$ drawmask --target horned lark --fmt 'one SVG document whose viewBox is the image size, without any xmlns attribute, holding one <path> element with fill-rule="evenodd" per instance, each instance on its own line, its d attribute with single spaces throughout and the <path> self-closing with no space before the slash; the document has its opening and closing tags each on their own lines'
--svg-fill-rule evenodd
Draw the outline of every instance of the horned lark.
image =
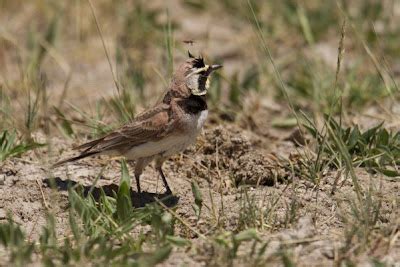
<svg viewBox="0 0 400 267">
<path fill-rule="evenodd" d="M 168 194 L 172 193 L 162 169 L 163 162 L 170 156 L 183 150 L 195 141 L 203 126 L 208 114 L 206 96 L 209 85 L 209 77 L 212 72 L 222 67 L 221 65 L 206 65 L 202 57 L 195 58 L 189 53 L 189 58 L 182 64 L 178 68 L 174 74 L 168 89 L 162 101 L 151 108 L 136 116 L 133 121 L 103 137 L 79 146 L 75 149 L 82 150 L 78 156 L 58 162 L 53 166 L 58 166 L 65 163 L 75 161 L 90 156 L 106 154 L 113 155 L 122 155 L 128 160 L 136 160 L 134 173 L 138 192 L 141 193 L 140 177 L 144 169 L 152 160 L 156 162 L 155 166 L 161 177 Z"/>
</svg>

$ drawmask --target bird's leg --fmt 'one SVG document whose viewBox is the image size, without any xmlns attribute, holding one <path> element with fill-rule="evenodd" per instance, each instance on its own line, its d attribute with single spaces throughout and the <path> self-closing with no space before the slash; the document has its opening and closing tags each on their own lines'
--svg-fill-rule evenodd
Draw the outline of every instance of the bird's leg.
<svg viewBox="0 0 400 267">
<path fill-rule="evenodd" d="M 147 165 L 152 159 L 153 158 L 140 158 L 142 159 L 138 159 L 135 166 L 134 174 L 135 176 L 137 189 L 139 194 L 141 193 L 140 181 L 140 177 L 144 169 Z"/>
<path fill-rule="evenodd" d="M 140 186 L 140 175 L 142 174 L 143 170 L 146 165 L 143 163 L 145 163 L 143 159 L 138 159 L 135 166 L 135 171 L 136 187 L 138 191 L 139 195 L 141 193 Z"/>
<path fill-rule="evenodd" d="M 169 186 L 165 176 L 162 169 L 162 165 L 164 161 L 164 159 L 158 159 L 156 163 L 156 168 L 160 174 L 162 178 L 164 185 L 166 189 L 166 193 L 168 194 L 172 194 L 172 192 Z"/>
<path fill-rule="evenodd" d="M 140 163 L 141 163 L 139 159 L 138 162 L 136 164 L 134 174 L 136 182 L 137 189 L 139 194 L 141 193 L 140 180 L 140 176 L 143 170 L 143 168 Z"/>
<path fill-rule="evenodd" d="M 166 189 L 166 193 L 169 194 L 173 193 L 172 192 L 169 186 L 165 176 L 162 170 L 161 165 L 158 169 L 159 172 L 161 176 Z"/>
<path fill-rule="evenodd" d="M 135 174 L 136 183 L 137 189 L 139 194 L 141 194 L 140 179 L 140 174 Z"/>
</svg>

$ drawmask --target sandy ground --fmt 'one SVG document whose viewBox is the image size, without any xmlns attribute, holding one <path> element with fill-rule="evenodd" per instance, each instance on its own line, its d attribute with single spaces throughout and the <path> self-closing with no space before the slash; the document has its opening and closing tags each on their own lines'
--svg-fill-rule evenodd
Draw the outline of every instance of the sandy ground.
<svg viewBox="0 0 400 267">
<path fill-rule="evenodd" d="M 333 266 L 341 257 L 350 255 L 360 266 L 370 264 L 371 259 L 376 258 L 394 265 L 400 263 L 400 241 L 398 237 L 400 184 L 398 179 L 367 173 L 365 169 L 357 168 L 356 173 L 362 188 L 372 190 L 376 201 L 381 201 L 379 227 L 389 231 L 384 237 L 372 235 L 368 248 L 359 253 L 357 246 L 348 251 L 340 251 L 348 243 L 358 244 L 357 237 L 346 241 L 349 228 L 350 200 L 356 198 L 350 178 L 334 170 L 325 171 L 316 184 L 293 172 L 293 168 L 303 166 L 299 155 L 304 151 L 296 144 L 298 133 L 292 128 L 279 128 L 271 126 L 276 118 L 286 119 L 290 113 L 287 103 L 277 102 L 267 85 L 261 93 L 248 92 L 243 95 L 241 110 L 231 111 L 211 110 L 205 129 L 195 145 L 166 162 L 164 169 L 175 197 L 174 202 L 177 214 L 200 232 L 209 236 L 224 230 L 238 231 L 250 227 L 256 227 L 263 242 L 267 244 L 263 257 L 272 266 L 282 266 L 282 250 L 286 251 L 297 266 Z M 22 226 L 31 240 L 35 240 L 45 222 L 48 209 L 56 216 L 58 233 L 68 236 L 68 194 L 65 189 L 69 181 L 90 187 L 103 168 L 103 172 L 95 187 L 111 192 L 119 183 L 120 169 L 118 160 L 109 161 L 107 157 L 87 159 L 51 170 L 50 164 L 74 154 L 70 148 L 85 141 L 84 134 L 79 133 L 76 141 L 69 141 L 54 128 L 48 140 L 40 130 L 33 135 L 37 141 L 46 141 L 51 147 L 28 152 L 21 157 L 8 159 L 0 164 L 0 222 L 5 221 L 8 213 Z M 61 103 L 66 113 L 78 121 L 82 117 L 69 106 L 69 102 L 93 115 L 97 100 L 115 95 L 113 80 L 101 41 L 94 26 L 87 26 L 90 15 L 82 19 L 82 32 L 93 32 L 80 41 L 72 32 L 62 33 L 54 55 L 46 58 L 42 71 L 47 74 L 48 104 Z M 175 65 L 182 61 L 188 48 L 209 58 L 218 59 L 224 63 L 223 77 L 230 77 L 237 72 L 240 77 L 251 64 L 266 65 L 266 59 L 258 60 L 261 53 L 256 52 L 260 43 L 251 25 L 238 21 L 232 22 L 230 14 L 219 17 L 221 10 L 201 13 L 184 7 L 179 1 L 152 1 L 151 6 L 169 8 L 171 19 L 179 25 L 174 36 L 177 43 L 187 39 L 197 40 L 195 46 L 178 45 L 174 59 Z M 297 49 L 310 57 L 318 58 L 335 68 L 338 36 L 310 47 L 304 47 L 296 38 L 280 43 L 292 33 L 276 30 L 277 38 L 268 40 L 285 78 L 287 65 L 297 63 L 297 58 L 292 52 Z M 181 225 L 177 225 L 176 234 L 192 240 L 194 245 L 188 250 L 176 248 L 163 266 L 217 266 L 227 260 L 223 250 L 200 239 Z M 138 111 L 155 102 L 165 86 L 158 73 L 166 74 L 160 55 L 166 51 L 159 48 L 149 53 L 146 49 L 142 68 L 147 69 L 145 100 L 138 104 Z M 38 16 L 33 5 L 24 5 L 23 10 L 0 17 L 0 22 L 17 43 L 26 39 L 29 21 Z M 18 88 L 18 63 L 10 47 L 0 47 L 1 76 L 0 80 Z M 163 193 L 162 183 L 153 167 L 149 166 L 141 178 L 144 200 Z M 349 121 L 359 123 L 365 128 L 380 120 L 383 108 L 374 106 L 359 115 L 349 114 Z M 115 51 L 115 36 L 121 29 L 115 30 L 113 21 L 99 11 L 108 50 Z M 190 185 L 193 180 L 199 184 L 204 200 L 204 207 L 199 221 L 192 208 L 194 200 Z M 248 252 L 252 244 L 245 244 L 240 250 L 234 265 L 243 266 L 256 264 Z M 262 226 L 245 217 L 252 215 L 253 209 L 264 214 Z M 16 89 L 15 94 L 17 115 L 22 108 L 23 94 Z M 398 117 L 386 118 L 390 129 L 398 129 Z M 273 70 L 268 66 L 269 77 L 263 77 L 265 85 L 274 82 Z M 71 74 L 65 99 L 60 99 L 68 76 L 68 69 Z M 46 181 L 55 176 L 58 187 L 52 190 Z M 223 85 L 222 103 L 227 97 L 228 83 Z M 133 184 L 132 197 L 136 204 L 139 197 Z M 346 64 L 352 64 L 351 52 Z M 159 20 L 164 22 L 167 16 L 161 15 Z M 113 121 L 112 117 L 106 117 L 105 122 Z M 147 50 L 155 48 L 153 43 Z"/>
<path fill-rule="evenodd" d="M 260 149 L 272 140 L 268 137 L 263 137 L 229 124 L 215 125 L 210 124 L 195 146 L 167 162 L 165 170 L 176 199 L 176 212 L 193 227 L 207 235 L 218 232 L 219 229 L 232 230 L 243 228 L 250 222 L 242 219 L 250 210 L 250 206 L 246 204 L 250 196 L 255 208 L 269 212 L 268 219 L 260 232 L 264 241 L 269 241 L 264 256 L 278 262 L 277 253 L 283 248 L 287 248 L 299 266 L 311 266 L 332 265 L 333 260 L 337 259 L 339 249 L 344 243 L 345 224 L 340 216 L 348 211 L 349 207 L 347 200 L 354 194 L 351 179 L 341 180 L 336 187 L 337 172 L 327 172 L 318 185 L 292 175 L 286 170 L 283 162 L 276 158 L 286 156 L 275 148 L 273 153 L 266 149 Z M 44 152 L 30 152 L 21 158 L 7 160 L 3 166 L 1 173 L 5 180 L 1 186 L 0 205 L 1 219 L 5 219 L 5 213 L 10 212 L 18 223 L 22 225 L 32 240 L 36 237 L 45 223 L 47 207 L 56 215 L 58 233 L 67 234 L 68 216 L 68 202 L 66 188 L 67 181 L 73 181 L 90 187 L 102 167 L 106 168 L 96 186 L 108 190 L 116 189 L 119 182 L 119 161 L 109 162 L 105 159 L 88 159 L 61 167 L 51 172 L 42 167 L 41 157 L 47 157 Z M 398 223 L 397 213 L 392 211 L 398 209 L 398 203 L 393 202 L 399 195 L 399 181 L 367 173 L 361 169 L 356 170 L 363 188 L 372 188 L 378 192 L 382 202 L 380 221 L 384 224 Z M 206 266 L 217 264 L 218 249 L 210 247 L 182 226 L 178 226 L 177 234 L 193 239 L 196 249 L 189 251 L 176 250 L 164 264 L 168 266 L 185 263 Z M 367 261 L 371 257 L 383 257 L 389 263 L 399 262 L 399 241 L 389 246 L 384 240 L 377 239 L 371 249 L 362 255 L 357 255 L 358 262 Z M 149 166 L 142 177 L 143 188 L 146 198 L 153 193 L 162 194 L 162 183 L 154 169 Z M 197 181 L 200 186 L 206 208 L 202 212 L 201 219 L 197 221 L 192 205 L 194 201 L 190 183 L 191 179 Z M 276 142 L 278 147 L 285 147 L 287 154 L 296 153 L 295 144 L 282 140 Z M 52 175 L 57 178 L 59 189 L 50 189 L 44 181 Z M 55 145 L 54 149 L 64 149 L 67 144 L 61 140 L 54 140 Z M 287 220 L 288 212 L 293 205 L 297 208 L 292 220 Z M 248 184 L 247 197 L 242 188 Z M 138 204 L 138 196 L 133 192 L 133 198 Z M 238 259 L 238 264 L 244 264 L 244 259 Z M 235 183 L 244 185 L 236 188 Z"/>
</svg>

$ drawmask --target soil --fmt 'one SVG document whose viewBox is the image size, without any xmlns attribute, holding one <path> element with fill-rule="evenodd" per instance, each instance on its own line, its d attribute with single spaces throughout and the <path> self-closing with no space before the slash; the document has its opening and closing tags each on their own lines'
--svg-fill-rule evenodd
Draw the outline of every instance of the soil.
<svg viewBox="0 0 400 267">
<path fill-rule="evenodd" d="M 171 205 L 175 206 L 178 215 L 204 234 L 216 234 L 220 229 L 236 231 L 252 223 L 244 218 L 251 206 L 246 206 L 246 200 L 254 201 L 256 208 L 272 213 L 266 224 L 268 228 L 260 231 L 263 241 L 269 241 L 264 256 L 277 264 L 282 260 L 277 256 L 282 247 L 289 248 L 299 266 L 311 266 L 332 265 L 333 260 L 338 258 L 338 250 L 344 243 L 345 228 L 341 213 L 347 212 L 349 208 L 348 201 L 355 195 L 350 178 L 336 182 L 338 174 L 334 171 L 326 173 L 317 186 L 309 181 L 291 175 L 283 160 L 279 160 L 279 154 L 260 148 L 270 142 L 270 138 L 260 136 L 231 124 L 211 125 L 207 126 L 196 145 L 168 161 L 164 168 L 176 199 Z M 61 167 L 52 171 L 42 167 L 41 157 L 46 157 L 45 151 L 37 152 L 29 152 L 22 157 L 7 160 L 2 167 L 1 173 L 4 177 L 4 183 L 0 186 L 2 193 L 0 197 L 0 220 L 5 220 L 5 214 L 10 213 L 18 224 L 22 225 L 31 240 L 36 238 L 41 228 L 46 222 L 46 211 L 50 209 L 56 218 L 58 232 L 63 235 L 69 230 L 63 227 L 68 224 L 68 202 L 66 188 L 67 181 L 71 181 L 90 187 L 102 167 L 107 166 L 95 187 L 102 187 L 106 192 L 117 189 L 120 175 L 118 159 L 110 162 L 105 158 L 87 159 Z M 361 186 L 385 193 L 381 195 L 382 206 L 380 214 L 380 222 L 393 223 L 399 220 L 393 212 L 398 206 L 393 200 L 399 197 L 400 185 L 398 181 L 367 173 L 362 169 L 356 169 Z M 223 259 L 223 253 L 202 240 L 182 226 L 177 226 L 177 234 L 193 239 L 199 251 L 186 252 L 178 250 L 162 265 L 171 266 L 178 264 L 193 264 L 200 266 L 218 265 L 217 259 Z M 152 197 L 162 195 L 162 184 L 156 172 L 152 167 L 148 167 L 142 177 L 144 194 L 143 198 L 150 202 Z M 392 263 L 400 261 L 398 250 L 400 244 L 397 242 L 388 249 L 375 248 L 364 255 L 358 255 L 358 263 L 367 262 L 371 255 L 385 253 L 385 260 Z M 210 209 L 203 208 L 200 221 L 196 216 L 192 207 L 194 200 L 190 185 L 193 180 L 199 184 L 204 200 L 204 206 L 214 208 L 215 213 Z M 54 140 L 54 150 L 63 149 L 70 144 L 60 140 Z M 49 177 L 56 177 L 57 189 L 49 189 Z M 292 147 L 292 153 L 296 153 L 295 145 L 283 140 L 281 146 Z M 297 208 L 289 221 L 288 212 L 293 205 Z M 136 193 L 132 193 L 134 203 L 138 203 L 139 197 Z M 234 263 L 240 265 L 244 264 L 243 258 Z M 243 246 L 243 255 L 248 246 Z"/>
<path fill-rule="evenodd" d="M 341 257 L 348 256 L 360 266 L 368 266 L 375 257 L 391 266 L 400 263 L 400 241 L 399 237 L 400 214 L 400 180 L 366 172 L 362 167 L 355 170 L 362 189 L 372 191 L 375 203 L 380 202 L 379 225 L 390 233 L 382 237 L 373 234 L 368 247 L 359 253 L 356 245 L 347 251 L 342 249 L 348 244 L 361 244 L 360 237 L 354 236 L 348 240 L 351 222 L 352 203 L 356 198 L 351 178 L 333 169 L 326 170 L 315 183 L 295 172 L 306 165 L 301 156 L 304 152 L 298 144 L 306 144 L 310 137 L 301 135 L 293 126 L 282 125 L 273 127 L 277 120 L 284 122 L 291 114 L 287 103 L 278 102 L 267 86 L 260 93 L 252 92 L 243 93 L 240 100 L 241 108 L 212 110 L 204 130 L 195 144 L 179 155 L 173 157 L 165 163 L 164 170 L 175 197 L 169 205 L 174 206 L 178 215 L 201 233 L 211 236 L 226 231 L 238 232 L 249 227 L 257 228 L 261 240 L 256 249 L 265 244 L 265 252 L 262 257 L 271 266 L 281 266 L 287 252 L 296 266 L 334 266 Z M 35 240 L 46 223 L 46 215 L 48 211 L 55 215 L 57 230 L 61 235 L 68 235 L 68 195 L 65 187 L 70 181 L 90 188 L 103 167 L 102 175 L 95 186 L 109 193 L 119 185 L 120 165 L 118 159 L 100 158 L 88 158 L 52 170 L 50 164 L 73 155 L 72 147 L 84 142 L 87 137 L 80 132 L 74 140 L 63 137 L 54 126 L 48 138 L 40 130 L 34 134 L 34 140 L 48 143 L 50 148 L 42 148 L 5 160 L 0 167 L 0 222 L 5 221 L 9 213 L 25 231 L 31 240 Z M 82 25 L 75 25 L 76 15 L 63 26 L 68 26 L 67 33 L 62 34 L 52 57 L 47 57 L 43 64 L 42 72 L 47 74 L 48 106 L 58 105 L 75 121 L 82 121 L 82 114 L 77 114 L 72 106 L 79 107 L 93 117 L 99 100 L 115 95 L 113 79 L 96 27 L 92 23 L 91 11 L 82 5 Z M 188 8 L 178 1 L 147 1 L 149 5 L 163 10 L 169 7 L 171 20 L 178 25 L 174 37 L 177 43 L 187 39 L 195 39 L 195 45 L 176 48 L 174 60 L 175 66 L 185 57 L 188 49 L 195 53 L 204 53 L 206 59 L 217 59 L 224 63 L 224 77 L 241 76 L 252 63 L 268 68 L 267 85 L 274 81 L 273 70 L 259 57 L 263 52 L 255 52 L 260 42 L 251 24 L 222 11 L 209 1 L 212 12 L 200 12 Z M 216 266 L 227 264 L 229 256 L 221 247 L 202 240 L 184 226 L 176 224 L 176 234 L 191 239 L 194 245 L 188 250 L 177 248 L 162 266 Z M 316 49 L 306 47 L 289 32 L 282 32 L 275 24 L 270 27 L 278 36 L 267 41 L 284 74 L 291 61 L 295 50 L 318 57 L 331 64 L 334 74 L 338 37 L 336 33 Z M 145 58 L 140 67 L 146 70 L 146 85 L 142 102 L 137 107 L 138 112 L 155 102 L 165 87 L 160 75 L 166 77 L 164 48 L 155 42 L 139 53 Z M 25 43 L 31 19 L 38 17 L 38 10 L 33 2 L 17 12 L 17 8 L 6 17 L 0 16 L 0 25 L 6 25 L 5 29 L 14 36 L 17 43 Z M 139 197 L 133 185 L 131 196 L 136 207 L 163 195 L 163 185 L 154 167 L 148 166 L 141 179 L 143 195 Z M 14 49 L 0 46 L 1 84 L 4 77 L 19 90 L 19 60 L 14 58 Z M 99 15 L 108 51 L 115 51 L 115 41 L 122 28 L 106 8 Z M 345 114 L 365 128 L 379 120 L 383 107 L 377 107 L 360 115 Z M 245 243 L 238 251 L 239 257 L 232 262 L 236 266 L 256 265 L 255 258 L 249 252 L 253 244 Z M 192 206 L 194 202 L 191 186 L 192 181 L 198 182 L 204 201 L 204 205 L 199 221 Z M 229 95 L 227 82 L 223 87 L 221 107 Z M 24 104 L 24 95 L 15 89 L 15 99 Z M 262 223 L 251 214 L 264 214 Z M 398 127 L 398 117 L 392 116 L 392 124 Z M 70 80 L 67 72 L 60 65 L 72 69 Z M 114 122 L 115 117 L 104 118 L 105 123 Z M 55 179 L 56 189 L 50 189 L 51 179 Z M 15 114 L 19 114 L 23 105 L 16 105 Z M 82 36 L 75 36 L 74 32 L 78 27 Z M 68 79 L 67 94 L 62 94 Z M 266 17 L 274 10 L 265 10 Z M 158 20 L 165 21 L 166 16 L 162 15 Z M 59 119 L 52 117 L 52 121 L 59 123 Z M 11 17 L 15 23 L 6 23 Z"/>
</svg>

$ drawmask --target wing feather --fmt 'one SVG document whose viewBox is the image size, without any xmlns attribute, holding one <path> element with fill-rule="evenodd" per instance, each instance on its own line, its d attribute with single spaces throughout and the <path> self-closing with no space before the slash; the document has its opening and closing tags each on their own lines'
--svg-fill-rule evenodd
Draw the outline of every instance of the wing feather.
<svg viewBox="0 0 400 267">
<path fill-rule="evenodd" d="M 80 146 L 82 148 L 86 148 L 84 152 L 101 152 L 111 150 L 123 151 L 146 142 L 154 140 L 167 135 L 171 126 L 172 119 L 170 114 L 168 105 L 161 105 L 137 116 L 134 121 L 99 139 Z"/>
<path fill-rule="evenodd" d="M 83 150 L 78 156 L 61 161 L 53 166 L 58 166 L 67 162 L 78 160 L 85 157 L 109 152 L 116 151 L 122 154 L 133 147 L 169 135 L 173 130 L 177 120 L 174 120 L 173 112 L 171 112 L 171 105 L 160 104 L 145 112 L 140 114 L 130 123 L 112 132 L 105 136 L 81 145 L 75 148 L 77 150 Z"/>
</svg>

